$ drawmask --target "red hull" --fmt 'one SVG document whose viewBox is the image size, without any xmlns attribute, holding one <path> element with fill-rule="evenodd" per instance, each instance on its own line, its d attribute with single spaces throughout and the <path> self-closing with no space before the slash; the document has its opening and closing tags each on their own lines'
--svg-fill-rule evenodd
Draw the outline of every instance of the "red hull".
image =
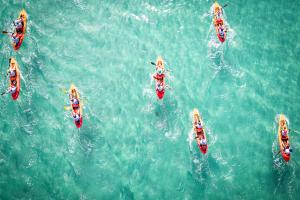
<svg viewBox="0 0 300 200">
<path fill-rule="evenodd" d="M 19 90 L 18 90 L 13 94 L 11 94 L 13 100 L 17 100 L 19 95 Z"/>
<path fill-rule="evenodd" d="M 290 159 L 290 155 L 285 154 L 282 150 L 281 152 L 282 156 L 285 161 L 288 162 Z"/>
<path fill-rule="evenodd" d="M 156 91 L 157 96 L 160 100 L 163 99 L 165 91 L 164 93 L 164 91 L 160 92 L 161 91 Z"/>
<path fill-rule="evenodd" d="M 77 128 L 81 128 L 83 121 L 81 116 L 79 122 L 76 122 L 74 119 L 74 122 Z"/>
<path fill-rule="evenodd" d="M 226 37 L 226 33 L 224 33 L 224 37 L 222 38 L 220 35 L 219 33 L 218 36 L 219 41 L 223 43 L 224 41 L 225 43 Z"/>
<path fill-rule="evenodd" d="M 200 150 L 203 154 L 206 154 L 208 150 L 208 145 L 205 146 L 207 147 L 201 146 L 199 143 L 198 146 Z"/>
<path fill-rule="evenodd" d="M 21 46 L 24 39 L 24 35 L 23 33 L 19 40 L 18 45 L 14 46 L 13 47 L 15 51 L 19 49 Z"/>
</svg>

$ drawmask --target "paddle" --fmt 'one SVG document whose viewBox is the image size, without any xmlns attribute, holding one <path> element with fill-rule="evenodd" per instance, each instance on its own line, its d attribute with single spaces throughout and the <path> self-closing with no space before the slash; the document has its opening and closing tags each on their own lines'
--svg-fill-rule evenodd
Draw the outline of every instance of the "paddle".
<svg viewBox="0 0 300 200">
<path fill-rule="evenodd" d="M 12 34 L 12 32 L 4 31 L 1 32 L 4 34 Z"/>
<path fill-rule="evenodd" d="M 166 85 L 165 88 L 166 89 L 172 90 L 172 88 L 168 85 Z"/>
<path fill-rule="evenodd" d="M 226 4 L 221 7 L 224 8 L 228 6 L 228 4 Z"/>
<path fill-rule="evenodd" d="M 280 149 L 279 152 L 274 156 L 276 157 L 281 151 Z"/>
<path fill-rule="evenodd" d="M 64 108 L 66 111 L 69 111 L 72 107 L 68 105 L 65 105 Z"/>
<path fill-rule="evenodd" d="M 5 91 L 1 93 L 2 96 L 8 92 L 6 91 Z"/>
<path fill-rule="evenodd" d="M 300 132 L 296 130 L 291 130 L 294 131 L 296 133 L 300 133 Z"/>
</svg>

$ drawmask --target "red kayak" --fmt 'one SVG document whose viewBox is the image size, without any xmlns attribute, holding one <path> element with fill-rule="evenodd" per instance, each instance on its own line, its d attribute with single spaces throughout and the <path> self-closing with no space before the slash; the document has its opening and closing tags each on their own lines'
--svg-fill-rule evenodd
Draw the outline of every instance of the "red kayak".
<svg viewBox="0 0 300 200">
<path fill-rule="evenodd" d="M 17 37 L 19 38 L 19 41 L 17 45 L 13 43 L 14 44 L 12 44 L 15 51 L 19 49 L 21 46 L 25 36 L 26 29 L 27 19 L 27 15 L 25 10 L 22 10 L 19 15 L 19 18 L 17 19 L 21 19 L 22 17 L 23 23 L 23 28 L 21 33 L 17 33 Z"/>
<path fill-rule="evenodd" d="M 165 92 L 164 88 L 162 91 L 156 90 L 156 92 L 157 96 L 160 100 L 163 99 Z"/>
<path fill-rule="evenodd" d="M 219 30 L 219 26 L 221 26 L 225 29 L 224 25 L 224 21 L 222 8 L 216 1 L 213 5 L 213 10 L 214 14 L 213 21 L 215 28 L 217 36 L 219 40 L 219 41 L 223 43 L 225 41 L 226 37 L 226 32 L 224 29 L 224 35 L 222 36 L 220 35 Z M 219 12 L 221 15 L 221 16 L 219 19 L 217 16 Z"/>
<path fill-rule="evenodd" d="M 79 114 L 80 116 L 79 122 L 74 119 L 74 122 L 77 128 L 81 128 L 83 121 L 82 117 L 83 111 L 82 106 L 83 108 L 83 106 L 80 100 L 80 96 L 78 91 L 76 87 L 72 84 L 70 88 L 69 95 L 70 93 L 70 104 L 72 108 L 72 115 L 73 117 L 73 112 Z M 79 104 L 78 107 L 75 108 L 75 104 L 74 106 L 71 100 L 71 98 L 73 98 L 74 97 L 79 100 Z"/>
<path fill-rule="evenodd" d="M 10 77 L 9 82 L 9 83 L 10 88 L 15 80 L 16 82 L 16 89 L 15 93 L 11 94 L 13 100 L 16 100 L 18 98 L 20 91 L 20 71 L 18 65 L 18 64 L 14 58 L 10 58 L 9 61 L 9 70 L 14 70 L 16 74 L 15 77 Z"/>
<path fill-rule="evenodd" d="M 156 81 L 156 92 L 157 96 L 160 100 L 163 99 L 165 92 L 165 76 L 164 74 L 158 75 L 160 74 L 156 74 L 154 77 Z M 164 62 L 162 58 L 160 57 L 158 57 L 156 63 L 156 71 L 159 68 L 161 68 L 162 71 L 164 71 Z M 160 88 L 163 88 L 161 89 L 159 89 L 158 85 L 160 85 Z"/>
<path fill-rule="evenodd" d="M 206 134 L 204 126 L 204 124 L 201 118 L 198 110 L 196 109 L 194 109 L 193 112 L 193 125 L 194 131 L 196 138 L 198 146 L 200 150 L 203 154 L 206 154 L 208 150 L 208 147 Z M 201 139 L 206 141 L 206 144 L 201 144 Z M 198 128 L 196 125 L 198 124 L 201 124 L 201 127 Z"/>
<path fill-rule="evenodd" d="M 288 155 L 285 151 L 285 147 L 288 146 L 289 146 L 289 137 L 287 133 L 287 135 L 284 139 L 281 132 L 286 130 L 288 132 L 289 129 L 288 128 L 286 119 L 284 115 L 282 113 L 279 118 L 278 125 L 278 142 L 281 154 L 282 154 L 283 159 L 287 162 L 290 160 L 290 154 L 288 150 Z"/>
</svg>

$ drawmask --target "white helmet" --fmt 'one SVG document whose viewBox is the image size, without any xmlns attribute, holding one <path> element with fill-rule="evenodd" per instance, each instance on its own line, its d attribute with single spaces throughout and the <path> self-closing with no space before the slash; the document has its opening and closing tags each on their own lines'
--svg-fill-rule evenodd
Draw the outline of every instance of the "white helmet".
<svg viewBox="0 0 300 200">
<path fill-rule="evenodd" d="M 284 152 L 287 154 L 290 154 L 290 149 L 288 148 L 286 148 Z"/>
</svg>

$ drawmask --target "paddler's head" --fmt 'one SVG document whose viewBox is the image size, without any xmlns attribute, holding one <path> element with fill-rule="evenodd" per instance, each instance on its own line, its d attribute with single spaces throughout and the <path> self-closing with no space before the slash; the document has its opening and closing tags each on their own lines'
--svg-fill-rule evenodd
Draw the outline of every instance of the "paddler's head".
<svg viewBox="0 0 300 200">
<path fill-rule="evenodd" d="M 203 128 L 202 127 L 201 123 L 200 122 L 195 126 L 199 129 Z"/>
<path fill-rule="evenodd" d="M 78 122 L 80 119 L 80 115 L 76 113 L 75 118 L 76 121 Z"/>
<path fill-rule="evenodd" d="M 285 154 L 289 155 L 290 153 L 290 149 L 288 148 L 286 148 L 284 152 L 285 152 Z"/>
<path fill-rule="evenodd" d="M 163 71 L 161 68 L 158 68 L 157 73 L 160 75 L 162 75 Z"/>
</svg>

